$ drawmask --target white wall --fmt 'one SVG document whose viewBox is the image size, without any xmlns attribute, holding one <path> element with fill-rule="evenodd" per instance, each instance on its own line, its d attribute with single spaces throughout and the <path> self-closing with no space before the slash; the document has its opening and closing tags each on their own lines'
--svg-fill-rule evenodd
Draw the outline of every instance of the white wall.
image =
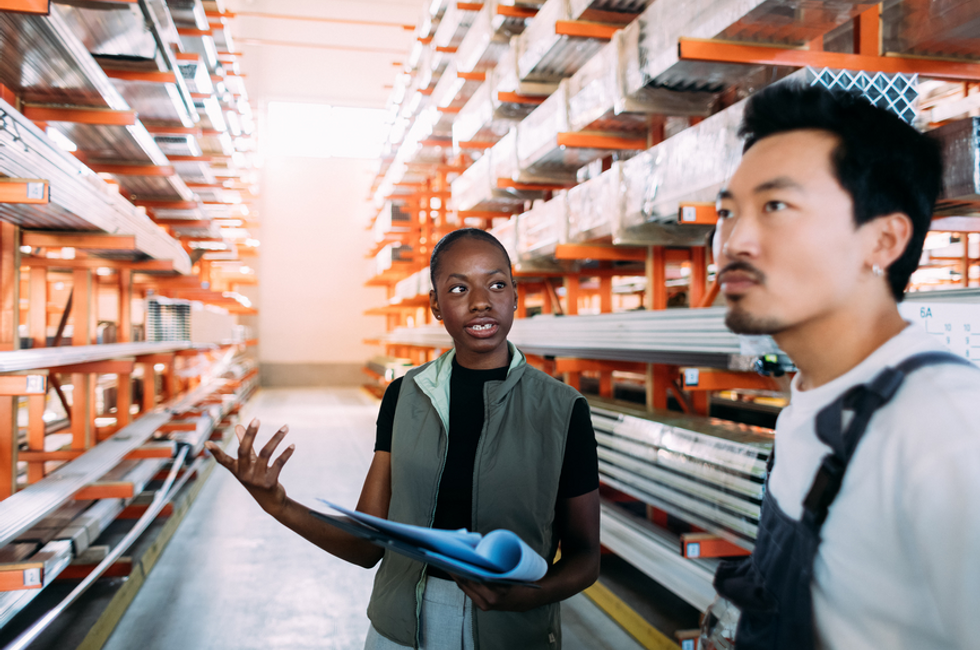
<svg viewBox="0 0 980 650">
<path fill-rule="evenodd" d="M 240 319 L 256 329 L 263 384 L 289 384 L 362 383 L 361 366 L 380 349 L 363 345 L 361 341 L 384 332 L 384 317 L 366 317 L 364 310 L 384 304 L 384 289 L 363 287 L 369 276 L 367 254 L 371 247 L 370 234 L 363 226 L 370 210 L 366 201 L 372 178 L 372 161 L 267 157 L 262 175 L 259 220 L 260 257 L 254 262 L 260 279 L 255 302 L 259 317 Z M 234 28 L 251 103 L 258 110 L 261 145 L 264 109 L 271 100 L 315 102 L 341 106 L 384 107 L 392 82 L 414 41 L 413 32 L 390 26 L 288 20 L 242 15 L 235 19 Z M 229 11 L 414 24 L 421 12 L 421 0 L 229 0 Z"/>
<path fill-rule="evenodd" d="M 370 234 L 365 228 L 366 201 L 372 178 L 370 161 L 330 159 L 267 157 L 263 181 L 261 248 L 259 267 L 259 360 L 265 364 L 362 364 L 379 349 L 363 345 L 362 340 L 383 332 L 383 318 L 362 315 L 365 310 L 382 304 L 386 298 L 382 289 L 364 287 L 369 274 L 365 255 L 371 247 Z"/>
</svg>

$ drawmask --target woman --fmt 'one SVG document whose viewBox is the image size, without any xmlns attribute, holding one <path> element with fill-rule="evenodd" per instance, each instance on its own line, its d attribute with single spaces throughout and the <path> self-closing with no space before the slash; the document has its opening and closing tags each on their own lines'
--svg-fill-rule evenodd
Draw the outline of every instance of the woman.
<svg viewBox="0 0 980 650">
<path fill-rule="evenodd" d="M 237 431 L 241 440 L 237 460 L 209 445 L 219 463 L 230 469 L 268 514 L 333 555 L 367 568 L 381 562 L 368 611 L 372 624 L 365 648 L 470 648 L 512 650 L 561 648 L 558 602 L 588 587 L 597 578 L 599 563 L 599 513 L 597 461 L 594 434 L 585 400 L 573 389 L 530 367 L 520 352 L 506 341 L 516 308 L 516 285 L 506 251 L 492 235 L 477 229 L 462 229 L 445 236 L 433 250 L 430 266 L 432 285 L 430 308 L 454 339 L 455 348 L 390 385 L 381 404 L 376 449 L 356 510 L 398 522 L 440 528 L 467 528 L 483 534 L 502 527 L 512 530 L 544 557 L 553 558 L 560 543 L 562 557 L 534 587 L 492 585 L 470 582 L 400 556 L 338 530 L 311 515 L 306 507 L 288 498 L 277 476 L 295 448 L 291 445 L 270 465 L 273 453 L 286 434 L 284 426 L 256 456 L 252 448 L 259 422 Z"/>
</svg>

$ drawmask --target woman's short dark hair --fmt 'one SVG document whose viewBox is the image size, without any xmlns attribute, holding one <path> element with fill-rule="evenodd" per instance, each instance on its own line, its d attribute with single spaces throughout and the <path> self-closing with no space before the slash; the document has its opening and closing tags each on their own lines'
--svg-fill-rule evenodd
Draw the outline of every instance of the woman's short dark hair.
<svg viewBox="0 0 980 650">
<path fill-rule="evenodd" d="M 896 213 L 905 213 L 912 221 L 913 233 L 905 251 L 887 270 L 889 284 L 896 301 L 901 301 L 911 275 L 918 266 L 926 235 L 930 228 L 934 206 L 942 187 L 942 158 L 939 143 L 934 139 L 917 131 L 894 113 L 875 106 L 857 94 L 792 83 L 771 85 L 749 99 L 739 134 L 744 137 L 746 151 L 761 139 L 777 134 L 804 129 L 818 129 L 835 135 L 840 140 L 832 156 L 833 171 L 840 185 L 852 198 L 856 225 L 860 226 L 878 217 Z"/>
<path fill-rule="evenodd" d="M 512 276 L 510 258 L 504 246 L 495 236 L 488 232 L 477 228 L 463 228 L 451 232 L 442 238 L 433 249 L 430 261 L 430 280 L 434 290 L 440 262 L 441 255 L 451 249 L 453 245 L 462 239 L 476 239 L 488 242 L 497 247 L 506 260 L 508 273 Z"/>
</svg>

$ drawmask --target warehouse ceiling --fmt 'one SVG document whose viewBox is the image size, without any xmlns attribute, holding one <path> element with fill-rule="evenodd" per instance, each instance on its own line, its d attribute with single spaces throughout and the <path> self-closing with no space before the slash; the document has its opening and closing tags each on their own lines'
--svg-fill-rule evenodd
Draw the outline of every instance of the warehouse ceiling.
<svg viewBox="0 0 980 650">
<path fill-rule="evenodd" d="M 227 0 L 225 10 L 238 14 L 234 21 L 235 49 L 243 53 L 242 68 L 252 100 L 260 105 L 270 100 L 324 102 L 339 105 L 384 107 L 393 80 L 405 59 L 415 38 L 413 32 L 401 25 L 414 27 L 421 10 L 421 0 Z"/>
</svg>

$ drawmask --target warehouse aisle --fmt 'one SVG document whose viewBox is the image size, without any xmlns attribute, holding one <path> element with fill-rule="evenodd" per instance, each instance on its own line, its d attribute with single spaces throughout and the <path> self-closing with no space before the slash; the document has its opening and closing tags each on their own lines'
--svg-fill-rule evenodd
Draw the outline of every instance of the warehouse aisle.
<svg viewBox="0 0 980 650">
<path fill-rule="evenodd" d="M 165 650 L 207 648 L 211 650 L 356 650 L 362 647 L 368 623 L 365 613 L 374 573 L 337 560 L 302 540 L 263 513 L 227 472 L 218 466 L 105 647 L 109 650 Z M 317 496 L 354 505 L 372 455 L 377 402 L 358 389 L 262 390 L 247 412 L 261 419 L 266 437 L 287 421 L 291 427 L 287 441 L 296 443 L 296 452 L 283 471 L 283 481 L 291 497 L 313 505 Z M 584 596 L 578 596 L 563 605 L 565 650 L 633 650 L 641 647 Z"/>
</svg>

